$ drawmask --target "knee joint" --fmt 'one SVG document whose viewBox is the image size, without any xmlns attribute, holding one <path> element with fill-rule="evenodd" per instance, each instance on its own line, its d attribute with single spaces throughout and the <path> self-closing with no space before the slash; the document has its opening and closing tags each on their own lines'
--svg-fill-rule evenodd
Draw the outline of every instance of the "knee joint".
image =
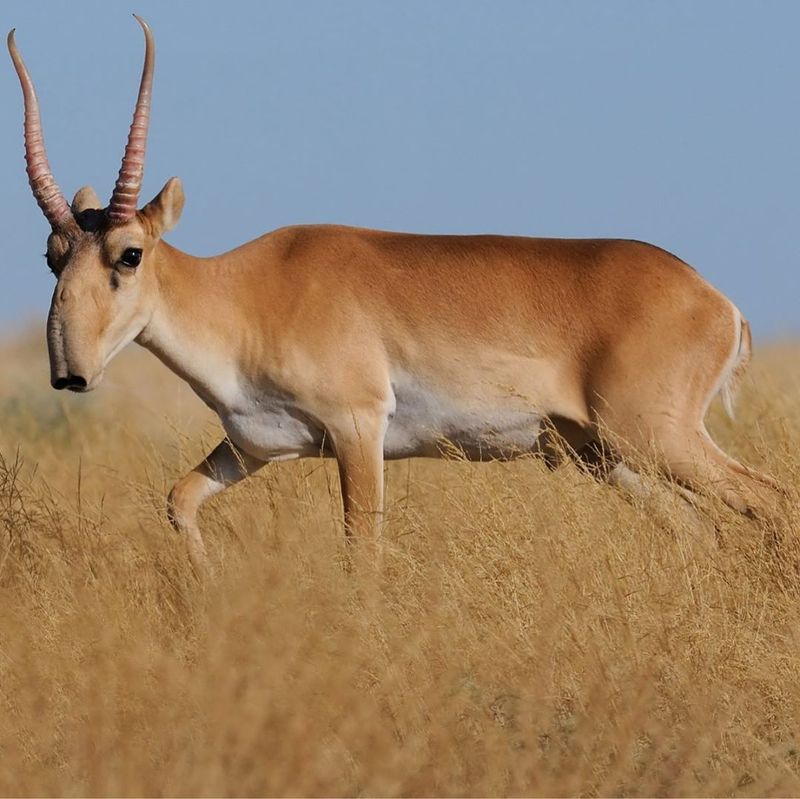
<svg viewBox="0 0 800 799">
<path fill-rule="evenodd" d="M 172 526 L 177 530 L 187 527 L 193 522 L 197 509 L 197 504 L 192 495 L 192 493 L 184 482 L 180 480 L 170 491 L 167 498 L 167 516 Z"/>
</svg>

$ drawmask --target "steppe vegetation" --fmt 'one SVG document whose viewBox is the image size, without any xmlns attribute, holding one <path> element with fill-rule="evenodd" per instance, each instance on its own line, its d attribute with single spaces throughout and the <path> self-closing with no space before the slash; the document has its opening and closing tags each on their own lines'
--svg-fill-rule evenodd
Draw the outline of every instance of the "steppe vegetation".
<svg viewBox="0 0 800 799">
<path fill-rule="evenodd" d="M 710 425 L 719 443 L 738 458 L 776 475 L 790 491 L 781 537 L 711 503 L 704 510 L 716 533 L 679 512 L 673 497 L 633 504 L 569 465 L 551 473 L 536 459 L 487 464 L 421 461 L 388 464 L 387 559 L 375 602 L 365 602 L 354 575 L 347 574 L 335 466 L 319 459 L 273 466 L 209 503 L 201 516 L 214 573 L 199 583 L 163 513 L 165 493 L 221 437 L 217 421 L 187 389 L 145 352 L 132 349 L 115 361 L 98 392 L 82 397 L 49 390 L 46 354 L 39 333 L 6 340 L 0 354 L 0 795 L 784 795 L 800 793 L 800 439 L 800 352 L 791 344 L 761 348 L 741 390 L 736 423 L 712 406 Z"/>
</svg>

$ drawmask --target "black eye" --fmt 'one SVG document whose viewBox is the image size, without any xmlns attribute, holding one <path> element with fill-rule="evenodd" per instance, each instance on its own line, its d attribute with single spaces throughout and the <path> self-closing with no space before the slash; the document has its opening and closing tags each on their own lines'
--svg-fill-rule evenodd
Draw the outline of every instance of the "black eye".
<svg viewBox="0 0 800 799">
<path fill-rule="evenodd" d="M 132 267 L 136 267 L 141 263 L 142 251 L 140 248 L 128 248 L 123 253 L 120 259 L 120 263 L 126 266 Z"/>
</svg>

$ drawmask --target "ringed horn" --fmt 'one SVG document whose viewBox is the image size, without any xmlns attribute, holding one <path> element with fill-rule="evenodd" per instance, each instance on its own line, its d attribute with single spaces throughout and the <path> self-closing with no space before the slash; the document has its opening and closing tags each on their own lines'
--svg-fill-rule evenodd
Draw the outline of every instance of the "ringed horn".
<svg viewBox="0 0 800 799">
<path fill-rule="evenodd" d="M 106 213 L 109 220 L 115 223 L 123 222 L 131 218 L 136 212 L 138 199 L 142 183 L 146 145 L 150 113 L 155 56 L 155 50 L 152 33 L 147 23 L 134 13 L 135 18 L 144 30 L 146 44 L 144 65 L 134 114 L 118 178 Z"/>
<path fill-rule="evenodd" d="M 8 34 L 7 45 L 22 88 L 24 103 L 24 134 L 26 169 L 32 191 L 36 201 L 54 230 L 66 226 L 72 219 L 70 206 L 54 179 L 47 157 L 43 135 L 38 101 L 32 79 L 17 48 L 14 37 L 14 28 Z"/>
</svg>

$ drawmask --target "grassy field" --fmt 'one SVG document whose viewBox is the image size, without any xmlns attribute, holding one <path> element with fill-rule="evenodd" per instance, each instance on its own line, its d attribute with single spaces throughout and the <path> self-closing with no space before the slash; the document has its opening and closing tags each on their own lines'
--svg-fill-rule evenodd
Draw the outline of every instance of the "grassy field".
<svg viewBox="0 0 800 799">
<path fill-rule="evenodd" d="M 788 343 L 758 351 L 732 423 L 714 405 L 710 424 L 718 441 L 734 455 L 779 477 L 791 491 L 791 508 L 777 546 L 756 525 L 716 506 L 707 508 L 718 534 L 680 514 L 671 496 L 634 506 L 568 465 L 551 474 L 533 458 L 504 464 L 415 461 L 388 465 L 387 561 L 376 602 L 364 602 L 356 577 L 347 574 L 334 465 L 317 459 L 270 467 L 209 503 L 201 517 L 214 574 L 202 585 L 193 577 L 182 542 L 165 521 L 165 493 L 220 437 L 219 425 L 190 392 L 144 351 L 132 349 L 118 358 L 97 393 L 83 397 L 50 391 L 40 331 L 0 343 L 0 794 L 26 795 L 337 795 L 635 795 L 759 795 L 800 793 L 800 552 L 795 537 L 800 526 L 800 351 Z"/>
</svg>

